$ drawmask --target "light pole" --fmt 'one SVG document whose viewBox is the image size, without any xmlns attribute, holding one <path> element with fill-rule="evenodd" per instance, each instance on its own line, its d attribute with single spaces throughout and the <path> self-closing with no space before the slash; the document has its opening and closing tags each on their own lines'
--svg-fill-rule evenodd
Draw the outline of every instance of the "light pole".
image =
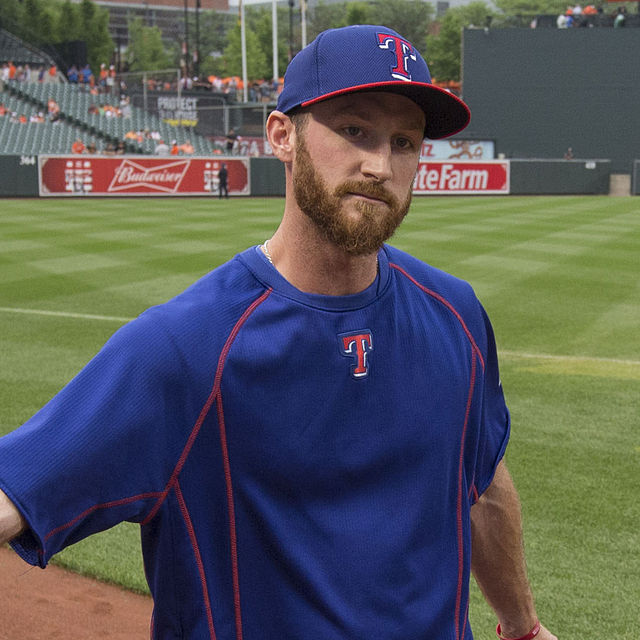
<svg viewBox="0 0 640 640">
<path fill-rule="evenodd" d="M 199 78 L 200 50 L 200 38 L 199 19 L 199 15 L 201 7 L 201 0 L 196 0 L 195 26 L 196 32 L 196 39 L 194 57 L 194 75 Z"/>
<path fill-rule="evenodd" d="M 289 6 L 289 60 L 290 62 L 294 55 L 293 48 L 293 16 L 294 0 L 289 0 L 288 4 Z"/>
<path fill-rule="evenodd" d="M 189 43 L 188 20 L 188 0 L 184 0 L 184 28 L 185 36 L 184 47 L 185 77 L 189 77 Z"/>
</svg>

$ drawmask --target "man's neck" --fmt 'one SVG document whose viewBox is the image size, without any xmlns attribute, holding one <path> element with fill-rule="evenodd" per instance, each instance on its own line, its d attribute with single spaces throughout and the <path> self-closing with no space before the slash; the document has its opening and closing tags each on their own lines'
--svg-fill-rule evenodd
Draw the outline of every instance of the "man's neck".
<svg viewBox="0 0 640 640">
<path fill-rule="evenodd" d="M 268 249 L 273 265 L 287 281 L 301 291 L 314 294 L 331 295 L 347 295 L 361 292 L 373 283 L 377 275 L 377 253 L 361 256 L 353 256 L 321 237 L 311 221 L 303 223 L 304 229 L 295 228 L 301 225 L 289 225 L 285 219 L 274 235 L 268 242 Z"/>
</svg>

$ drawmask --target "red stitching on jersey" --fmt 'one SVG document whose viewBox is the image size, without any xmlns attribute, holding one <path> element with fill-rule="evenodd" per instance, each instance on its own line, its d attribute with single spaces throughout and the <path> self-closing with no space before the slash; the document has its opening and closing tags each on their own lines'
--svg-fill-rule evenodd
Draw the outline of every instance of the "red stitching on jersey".
<svg viewBox="0 0 640 640">
<path fill-rule="evenodd" d="M 463 495 L 464 448 L 473 395 L 475 387 L 476 371 L 476 354 L 484 370 L 485 364 L 482 354 L 466 324 L 460 314 L 451 303 L 439 294 L 422 285 L 397 264 L 389 263 L 390 267 L 400 272 L 425 293 L 442 303 L 458 320 L 470 343 L 472 349 L 471 360 L 471 376 L 463 426 L 461 438 L 459 462 L 457 502 L 456 510 L 457 526 L 458 560 L 458 583 L 456 596 L 455 621 L 456 639 L 460 640 L 460 617 L 464 568 L 462 507 Z M 462 631 L 464 635 L 466 627 L 466 615 Z"/>
<path fill-rule="evenodd" d="M 140 500 L 151 498 L 157 498 L 163 494 L 160 492 L 149 492 L 110 502 L 94 505 L 83 512 L 68 522 L 52 530 L 45 536 L 44 540 L 45 544 L 47 540 L 58 533 L 72 526 L 77 522 L 83 519 L 91 513 L 101 509 L 112 508 Z"/>
<path fill-rule="evenodd" d="M 188 533 L 194 554 L 197 566 L 202 590 L 210 636 L 211 640 L 216 640 L 216 636 L 214 627 L 211 607 L 204 567 L 197 540 L 189 512 L 179 485 L 177 480 L 173 488 L 174 488 Z"/>
<path fill-rule="evenodd" d="M 475 387 L 476 371 L 476 358 L 472 353 L 471 365 L 472 363 L 471 376 L 461 438 L 460 449 L 458 479 L 458 489 L 456 513 L 457 523 L 458 561 L 458 583 L 456 597 L 455 618 L 456 638 L 460 640 L 460 615 L 462 592 L 464 567 L 462 510 L 463 494 L 464 448 L 473 395 Z"/>
<path fill-rule="evenodd" d="M 141 526 L 145 525 L 153 519 L 178 477 L 184 465 L 202 425 L 219 391 L 222 372 L 227 355 L 236 336 L 242 326 L 253 312 L 272 292 L 271 288 L 266 291 L 247 308 L 231 331 L 220 354 L 212 390 L 206 401 L 192 430 L 185 446 L 168 482 L 158 501 L 151 510 L 148 516 L 142 521 Z"/>
<path fill-rule="evenodd" d="M 225 477 L 229 518 L 229 530 L 234 596 L 234 607 L 235 613 L 236 635 L 237 640 L 242 640 L 242 624 L 240 598 L 236 527 L 235 520 L 235 510 L 230 465 L 227 442 L 223 407 L 221 394 L 218 393 L 217 401 L 218 419 Z"/>
<path fill-rule="evenodd" d="M 466 631 L 466 626 L 468 621 L 469 607 L 469 600 L 467 600 L 467 603 L 465 611 L 463 628 L 462 630 L 461 639 L 465 639 L 464 638 Z"/>
<path fill-rule="evenodd" d="M 421 284 L 410 275 L 402 268 L 398 265 L 394 263 L 389 263 L 390 267 L 395 269 L 401 273 L 424 292 L 437 300 L 447 307 L 454 315 L 460 323 L 467 337 L 471 344 L 472 348 L 477 354 L 484 370 L 485 364 L 482 354 L 475 341 L 471 333 L 467 327 L 461 315 L 449 301 L 439 294 L 429 289 Z"/>
</svg>

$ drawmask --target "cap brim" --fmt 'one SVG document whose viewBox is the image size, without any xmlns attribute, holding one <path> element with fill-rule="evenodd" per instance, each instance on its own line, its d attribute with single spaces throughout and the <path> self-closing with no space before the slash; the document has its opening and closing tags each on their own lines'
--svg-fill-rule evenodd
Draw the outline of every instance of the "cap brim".
<svg viewBox="0 0 640 640">
<path fill-rule="evenodd" d="M 395 81 L 384 82 L 353 86 L 319 96 L 310 100 L 302 102 L 300 107 L 306 107 L 318 102 L 350 93 L 361 92 L 383 91 L 405 95 L 416 103 L 423 111 L 425 115 L 425 137 L 432 139 L 438 139 L 451 136 L 463 130 L 468 124 L 470 120 L 470 110 L 464 102 L 452 93 L 433 84 L 413 82 Z"/>
</svg>

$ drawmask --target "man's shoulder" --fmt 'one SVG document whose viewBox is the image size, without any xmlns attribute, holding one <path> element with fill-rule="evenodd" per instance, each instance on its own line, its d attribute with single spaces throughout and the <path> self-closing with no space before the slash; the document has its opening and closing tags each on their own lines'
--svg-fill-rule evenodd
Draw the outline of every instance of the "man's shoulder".
<svg viewBox="0 0 640 640">
<path fill-rule="evenodd" d="M 452 296 L 457 299 L 475 299 L 475 295 L 471 286 L 467 281 L 431 265 L 424 261 L 399 249 L 389 246 L 385 246 L 391 268 L 403 273 L 408 279 L 421 288 L 445 297 Z"/>
<path fill-rule="evenodd" d="M 255 299 L 265 291 L 263 287 L 236 256 L 204 275 L 182 292 L 166 302 L 146 309 L 141 315 L 118 331 L 119 340 L 125 340 L 127 344 L 135 346 L 137 351 L 154 351 L 161 360 L 168 350 L 176 349 L 184 353 L 197 353 L 200 349 L 212 350 L 212 356 L 219 350 L 238 320 Z"/>
<path fill-rule="evenodd" d="M 471 284 L 462 279 L 426 263 L 406 253 L 393 248 L 387 247 L 387 254 L 389 258 L 391 268 L 401 273 L 405 281 L 413 284 L 414 291 L 419 295 L 421 293 L 429 296 L 440 304 L 456 317 L 465 328 L 469 330 L 483 353 L 487 350 L 487 334 L 490 330 L 490 322 Z"/>
<path fill-rule="evenodd" d="M 201 277 L 183 291 L 165 303 L 148 310 L 168 324 L 182 326 L 191 324 L 190 320 L 203 320 L 212 328 L 229 316 L 234 317 L 239 313 L 264 291 L 264 286 L 256 280 L 240 258 L 243 254 L 238 254 L 226 262 L 216 267 Z"/>
</svg>

